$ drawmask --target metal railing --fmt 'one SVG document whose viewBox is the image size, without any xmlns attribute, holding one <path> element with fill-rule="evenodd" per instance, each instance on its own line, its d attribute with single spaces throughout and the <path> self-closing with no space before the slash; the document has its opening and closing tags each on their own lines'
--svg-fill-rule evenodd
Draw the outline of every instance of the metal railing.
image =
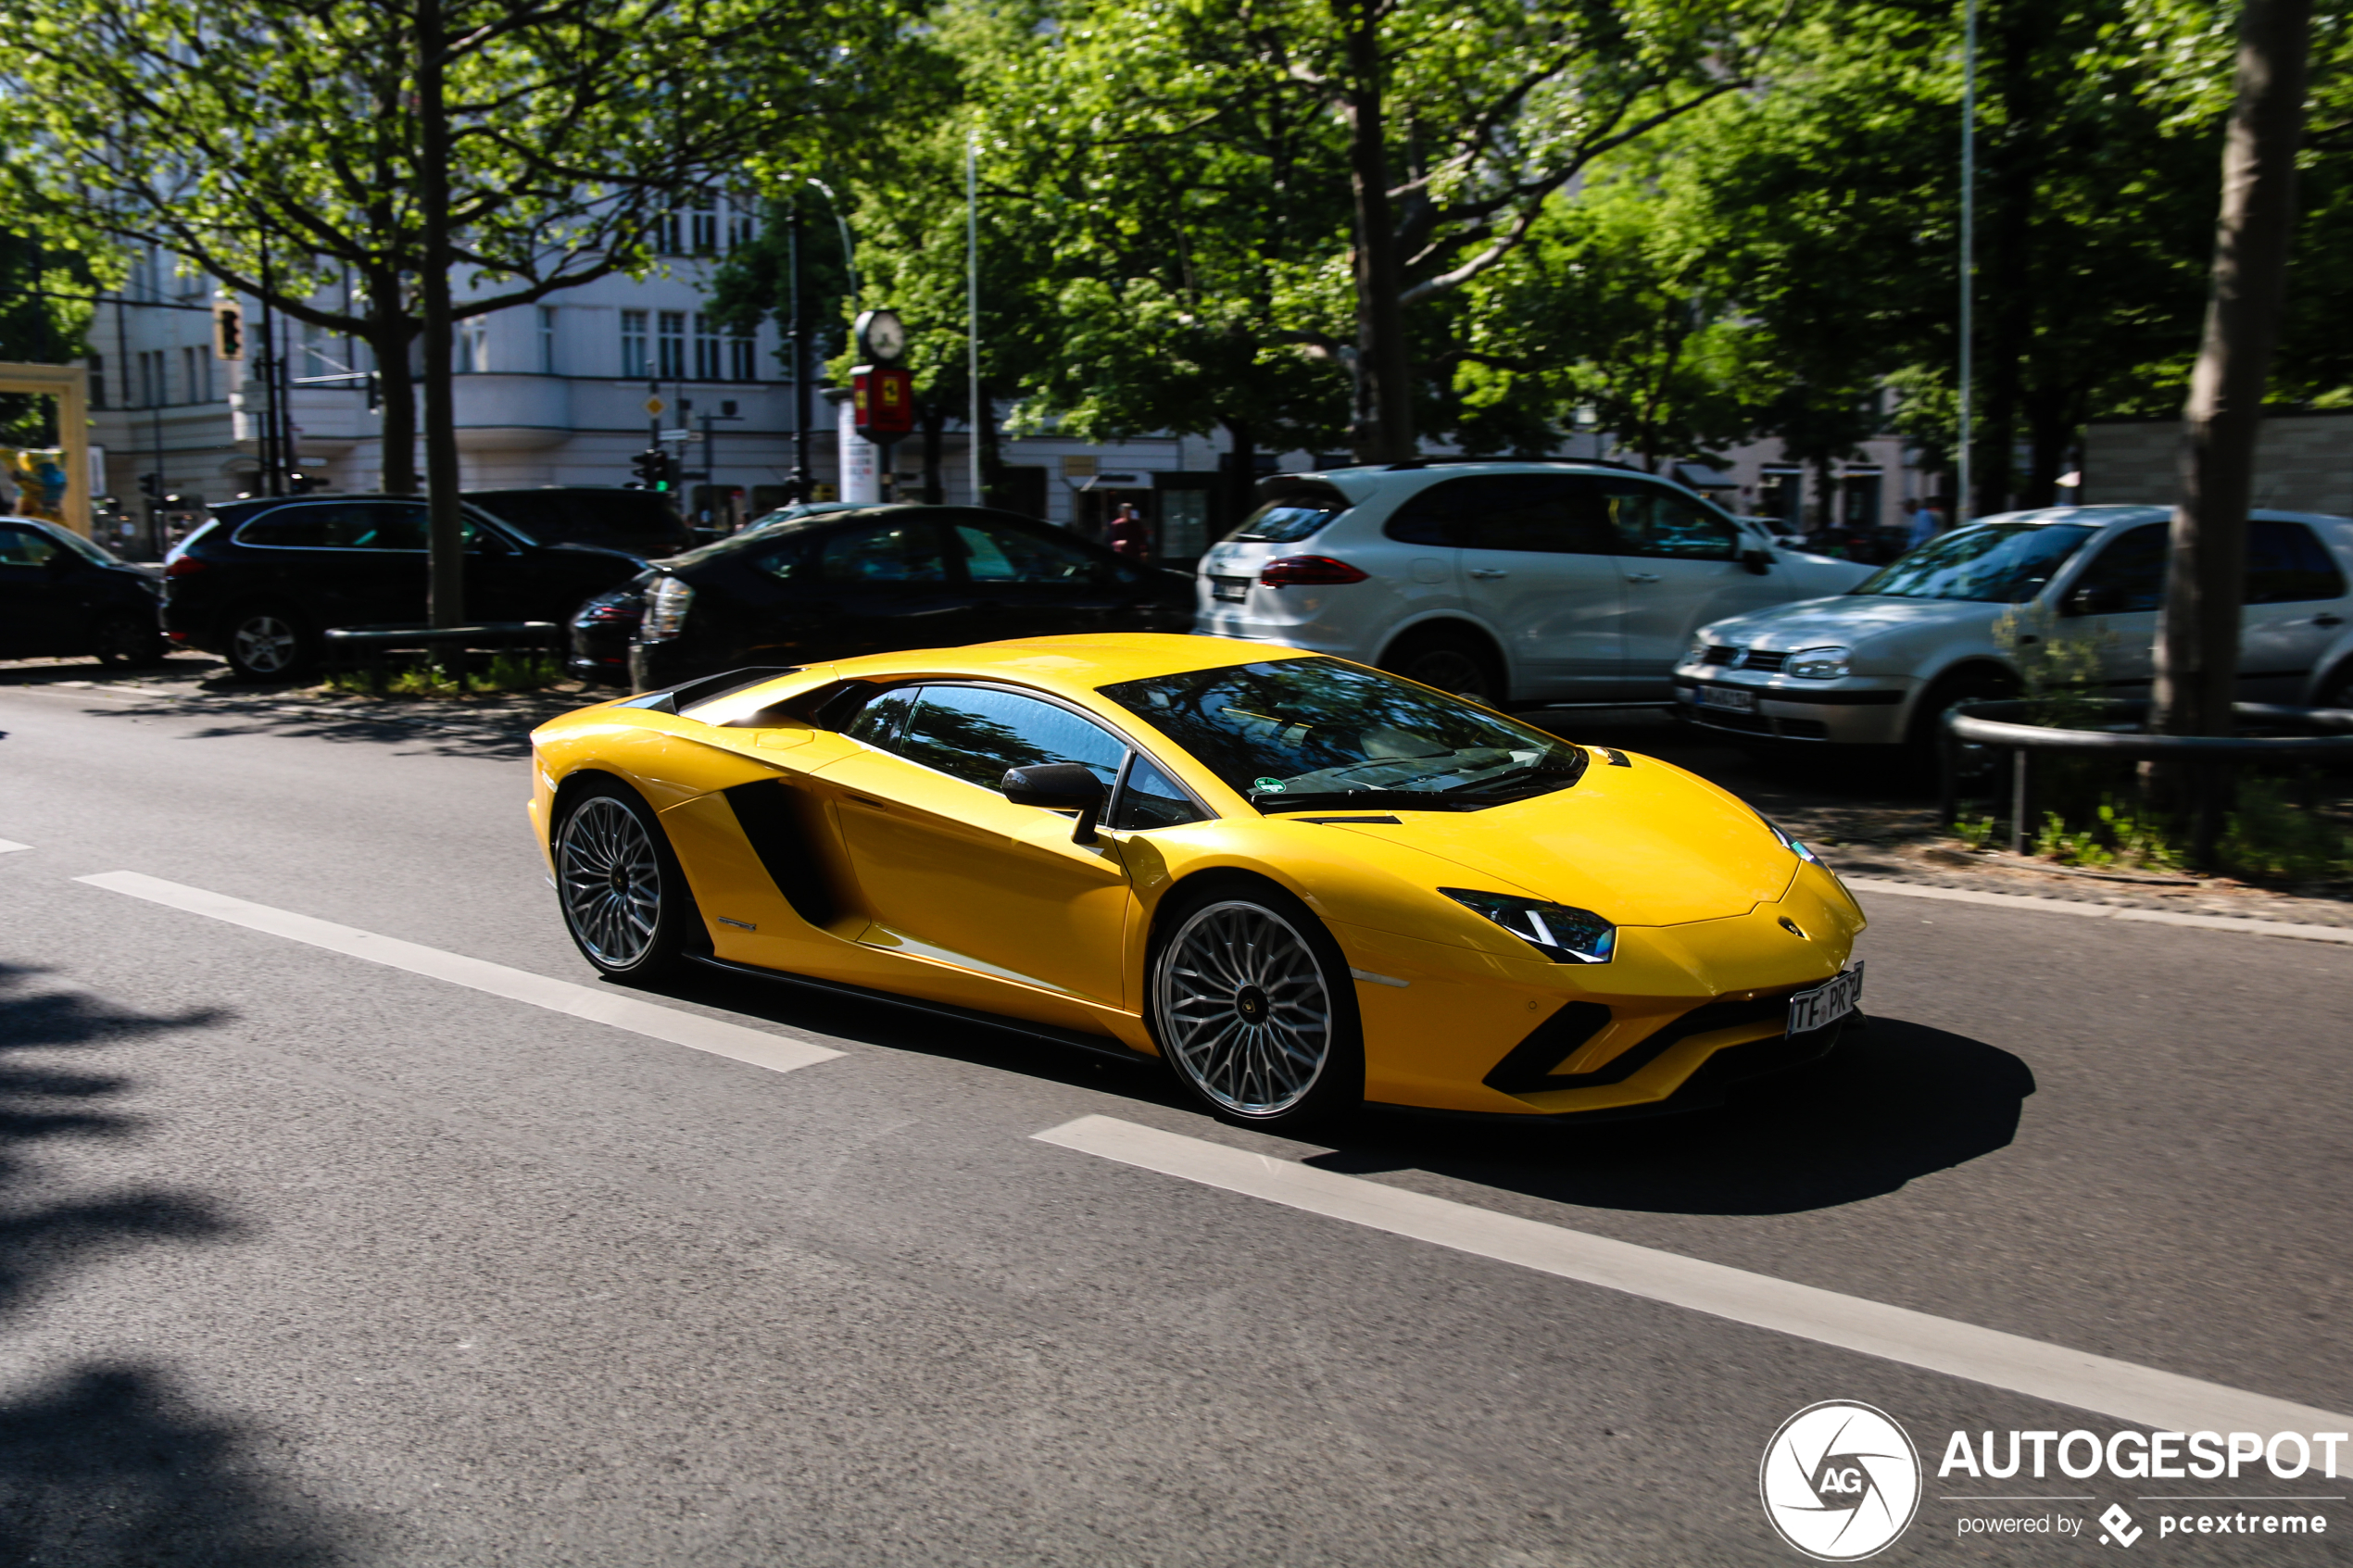
<svg viewBox="0 0 2353 1568">
<path fill-rule="evenodd" d="M 2133 726 L 2145 721 L 2150 704 L 2146 699 L 2087 699 L 2120 721 L 2113 728 L 2056 729 L 2021 721 L 2034 705 L 2024 699 L 1958 704 L 1943 718 L 1940 820 L 1949 829 L 1957 820 L 1964 747 L 1972 746 L 2006 749 L 2010 753 L 2010 848 L 2023 856 L 2032 841 L 2033 756 L 2038 752 L 2102 756 L 2120 760 L 2165 760 L 2185 765 L 2193 810 L 2193 858 L 2201 865 L 2211 864 L 2236 764 L 2254 759 L 2309 765 L 2353 757 L 2353 709 L 2306 709 L 2248 702 L 2233 705 L 2236 721 L 2266 728 L 2299 728 L 2326 732 L 2318 734 L 2210 736 L 2153 734 Z"/>
<path fill-rule="evenodd" d="M 471 653 L 510 653 L 520 650 L 542 652 L 560 660 L 564 651 L 564 627 L 553 621 L 485 622 L 443 629 L 419 624 L 382 624 L 329 629 L 323 635 L 323 661 L 330 676 L 349 671 L 356 666 L 366 671 L 371 690 L 379 696 L 387 691 L 386 654 L 441 650 L 461 694 L 468 689 Z"/>
</svg>

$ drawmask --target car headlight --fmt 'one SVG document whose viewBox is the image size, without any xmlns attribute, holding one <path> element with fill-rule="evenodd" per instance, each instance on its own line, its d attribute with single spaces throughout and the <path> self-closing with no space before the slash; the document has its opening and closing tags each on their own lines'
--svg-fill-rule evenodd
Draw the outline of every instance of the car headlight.
<svg viewBox="0 0 2353 1568">
<path fill-rule="evenodd" d="M 1694 637 L 1682 660 L 1684 665 L 1698 665 L 1705 662 L 1710 644 L 1705 636 Z"/>
<path fill-rule="evenodd" d="M 1470 909 L 1531 946 L 1555 962 L 1601 963 L 1610 960 L 1615 946 L 1615 925 L 1591 911 L 1529 897 L 1454 888 L 1441 888 L 1438 891 Z"/>
<path fill-rule="evenodd" d="M 1769 819 L 1760 815 L 1759 819 L 1773 835 L 1785 847 L 1802 859 L 1820 864 L 1819 858 L 1805 844 L 1795 839 Z"/>
<path fill-rule="evenodd" d="M 1783 673 L 1796 678 L 1827 680 L 1845 677 L 1849 672 L 1850 649 L 1843 646 L 1826 646 L 1798 650 L 1789 655 L 1783 666 Z"/>
<path fill-rule="evenodd" d="M 639 634 L 640 641 L 652 642 L 671 640 L 679 634 L 694 597 L 694 588 L 676 577 L 665 575 L 660 578 L 648 592 Z"/>
</svg>

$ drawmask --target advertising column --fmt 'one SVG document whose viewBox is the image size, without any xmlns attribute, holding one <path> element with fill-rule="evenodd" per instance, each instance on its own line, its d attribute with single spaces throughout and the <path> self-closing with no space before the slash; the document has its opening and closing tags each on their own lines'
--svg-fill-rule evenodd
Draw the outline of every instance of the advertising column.
<svg viewBox="0 0 2353 1568">
<path fill-rule="evenodd" d="M 837 432 L 841 478 L 840 499 L 853 503 L 873 503 L 881 500 L 878 448 L 858 433 L 859 415 L 852 398 L 845 397 L 837 404 Z"/>
</svg>

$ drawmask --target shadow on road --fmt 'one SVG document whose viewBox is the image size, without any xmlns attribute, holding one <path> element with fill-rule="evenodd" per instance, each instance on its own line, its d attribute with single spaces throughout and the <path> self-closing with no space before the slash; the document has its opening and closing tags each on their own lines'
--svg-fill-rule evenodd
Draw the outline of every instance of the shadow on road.
<svg viewBox="0 0 2353 1568">
<path fill-rule="evenodd" d="M 1851 1036 L 1829 1062 L 1786 1078 L 1758 1081 L 1720 1110 L 1643 1120 L 1528 1127 L 1437 1123 L 1399 1115 L 1365 1120 L 1360 1139 L 1307 1163 L 1354 1174 L 1416 1168 L 1555 1201 L 1599 1209 L 1699 1214 L 1765 1215 L 1831 1208 L 1895 1191 L 1918 1177 L 1979 1159 L 2013 1141 L 2024 1101 L 2037 1087 L 2027 1063 L 2010 1053 L 1959 1035 L 1892 1019 L 1873 1018 L 1867 1032 Z"/>
<path fill-rule="evenodd" d="M 336 1560 L 316 1510 L 258 1477 L 237 1424 L 200 1413 L 153 1367 L 91 1361 L 0 1393 L 0 1562 L 122 1568 L 134 1563 L 297 1568 Z M 208 1244 L 234 1237 L 239 1226 L 204 1195 L 150 1184 L 89 1190 L 58 1154 L 81 1141 L 136 1137 L 142 1119 L 122 1107 L 134 1081 L 63 1053 L 92 1052 L 144 1036 L 209 1027 L 226 1016 L 214 1009 L 157 1017 L 121 1010 L 89 994 L 43 985 L 38 969 L 0 964 L 0 1320 L 60 1289 L 70 1272 L 129 1248 L 160 1242 Z"/>
</svg>

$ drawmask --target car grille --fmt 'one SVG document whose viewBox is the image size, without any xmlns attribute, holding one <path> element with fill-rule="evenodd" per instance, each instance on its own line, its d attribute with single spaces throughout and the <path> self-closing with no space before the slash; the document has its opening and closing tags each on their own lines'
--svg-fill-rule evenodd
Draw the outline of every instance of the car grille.
<svg viewBox="0 0 2353 1568">
<path fill-rule="evenodd" d="M 1706 647 L 1702 662 L 1713 666 L 1727 666 L 1734 664 L 1743 651 L 1739 648 L 1718 645 L 1711 645 Z"/>
<path fill-rule="evenodd" d="M 1701 661 L 1707 666 L 1734 667 L 1768 673 L 1778 673 L 1782 670 L 1789 656 L 1786 652 L 1751 648 L 1747 649 L 1720 645 L 1708 645 Z"/>
</svg>

